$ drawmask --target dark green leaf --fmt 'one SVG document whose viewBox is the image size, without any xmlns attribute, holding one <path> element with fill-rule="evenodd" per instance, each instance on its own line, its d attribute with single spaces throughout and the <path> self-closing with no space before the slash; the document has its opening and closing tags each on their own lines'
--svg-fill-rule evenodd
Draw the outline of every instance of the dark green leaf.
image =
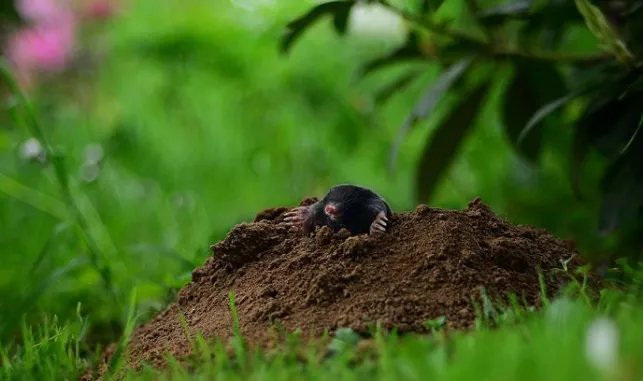
<svg viewBox="0 0 643 381">
<path fill-rule="evenodd" d="M 426 14 L 429 12 L 436 12 L 444 2 L 444 0 L 422 0 L 421 6 L 421 10 L 422 14 Z"/>
<path fill-rule="evenodd" d="M 635 141 L 641 131 L 641 127 L 643 126 L 643 114 L 642 114 L 637 127 L 630 139 L 625 146 L 621 152 L 621 155 L 625 155 L 632 147 L 633 142 Z"/>
<path fill-rule="evenodd" d="M 389 170 L 393 170 L 399 149 L 406 135 L 412 126 L 420 120 L 424 119 L 430 114 L 437 104 L 444 96 L 453 83 L 469 68 L 473 60 L 470 58 L 466 58 L 453 65 L 426 88 L 423 96 L 415 106 L 409 116 L 403 124 L 398 134 L 391 150 L 389 162 Z"/>
<path fill-rule="evenodd" d="M 542 29 L 558 29 L 572 22 L 582 22 L 584 20 L 573 3 L 565 2 L 550 3 L 537 9 L 533 9 L 532 4 L 533 0 L 523 0 L 521 1 L 510 1 L 500 5 L 482 8 L 476 13 L 478 21 L 487 26 L 499 26 L 511 20 L 524 20 L 527 22 L 526 29 L 531 32 Z"/>
<path fill-rule="evenodd" d="M 165 61 L 176 61 L 195 54 L 196 52 L 211 51 L 217 46 L 209 37 L 190 31 L 177 31 L 155 39 L 144 39 L 133 44 L 126 49 L 131 49 L 138 54 Z"/>
<path fill-rule="evenodd" d="M 408 86 L 411 82 L 421 74 L 421 71 L 412 71 L 403 75 L 378 91 L 375 96 L 375 103 L 380 104 L 387 100 L 396 92 L 402 90 Z"/>
<path fill-rule="evenodd" d="M 478 11 L 476 15 L 478 21 L 487 26 L 494 26 L 502 24 L 510 19 L 522 19 L 528 17 L 531 5 L 532 5 L 532 0 L 525 0 L 523 1 L 510 1 L 506 3 L 495 6 L 483 8 Z"/>
<path fill-rule="evenodd" d="M 504 95 L 503 110 L 503 117 L 505 130 L 512 144 L 525 158 L 532 162 L 537 162 L 541 150 L 542 132 L 538 129 L 532 133 L 519 145 L 517 139 L 521 131 L 532 115 L 544 105 L 549 103 L 565 94 L 565 85 L 562 77 L 554 65 L 525 59 L 518 59 L 514 61 L 515 73 L 513 78 Z"/>
<path fill-rule="evenodd" d="M 388 54 L 382 57 L 374 59 L 363 65 L 360 71 L 360 75 L 366 75 L 374 71 L 390 65 L 406 61 L 419 60 L 425 60 L 425 55 L 420 49 L 419 42 L 419 38 L 416 32 L 410 32 L 404 45 Z"/>
<path fill-rule="evenodd" d="M 603 198 L 600 215 L 599 230 L 601 234 L 609 233 L 635 214 L 643 203 L 643 143 L 643 136 L 640 132 L 643 97 L 643 92 L 632 90 L 631 84 L 638 80 L 635 72 L 597 87 L 583 115 L 577 123 L 577 128 L 582 130 L 587 143 L 609 159 L 612 163 L 606 171 L 601 183 Z"/>
<path fill-rule="evenodd" d="M 562 1 L 564 2 L 549 3 L 545 6 L 527 13 L 524 26 L 519 30 L 519 41 L 524 43 L 534 36 L 540 36 L 545 47 L 553 49 L 560 42 L 566 31 L 571 25 L 584 23 L 584 19 L 577 9 L 573 2 Z M 502 20 L 503 23 L 508 20 Z M 499 20 L 495 22 L 501 23 Z"/>
<path fill-rule="evenodd" d="M 643 10 L 643 1 L 639 0 L 637 1 L 630 1 L 630 4 L 626 4 L 626 6 L 630 6 L 624 10 L 621 14 L 623 16 L 630 16 L 638 12 Z"/>
<path fill-rule="evenodd" d="M 643 205 L 643 134 L 635 134 L 630 150 L 617 158 L 607 170 L 601 182 L 601 188 L 603 197 L 600 214 L 599 231 L 602 235 L 610 233 L 625 221 L 635 216 Z"/>
<path fill-rule="evenodd" d="M 0 20 L 9 21 L 18 23 L 22 23 L 24 21 L 19 14 L 15 8 L 14 1 L 8 0 L 2 0 L 0 3 Z"/>
<path fill-rule="evenodd" d="M 519 145 L 522 142 L 535 126 L 539 124 L 542 120 L 555 111 L 573 99 L 581 95 L 581 92 L 574 92 L 567 95 L 547 104 L 539 109 L 530 119 L 518 137 L 517 142 Z"/>
<path fill-rule="evenodd" d="M 348 6 L 340 7 L 336 10 L 333 20 L 333 25 L 337 33 L 341 35 L 345 34 L 347 29 L 352 4 L 350 2 Z"/>
<path fill-rule="evenodd" d="M 630 77 L 623 74 L 622 66 L 617 62 L 613 60 L 606 60 L 600 62 L 578 63 L 571 65 L 570 72 L 568 76 L 569 86 L 573 89 L 590 89 L 618 82 L 621 78 L 624 80 Z"/>
<path fill-rule="evenodd" d="M 328 15 L 332 16 L 335 29 L 340 33 L 344 33 L 346 29 L 350 11 L 355 2 L 352 0 L 337 0 L 323 3 L 315 7 L 305 14 L 291 22 L 287 25 L 286 30 L 281 40 L 280 51 L 285 54 L 289 51 L 294 43 L 302 34 L 307 28 L 311 26 L 322 17 Z"/>
<path fill-rule="evenodd" d="M 574 194 L 578 199 L 583 199 L 580 187 L 580 183 L 584 161 L 590 150 L 590 144 L 585 126 L 577 123 L 572 140 L 572 156 L 570 161 L 571 171 L 571 180 L 572 190 Z"/>
<path fill-rule="evenodd" d="M 582 199 L 580 184 L 584 160 L 593 145 L 600 147 L 605 144 L 600 142 L 603 128 L 611 129 L 613 120 L 612 113 L 616 111 L 619 115 L 617 118 L 622 116 L 620 111 L 616 110 L 608 111 L 607 106 L 623 95 L 623 88 L 632 81 L 631 76 L 627 75 L 623 78 L 619 78 L 619 73 L 613 72 L 613 65 L 600 64 L 578 71 L 572 75 L 572 82 L 577 89 L 594 89 L 593 96 L 582 117 L 576 123 L 572 144 L 572 155 L 570 163 L 572 190 L 577 198 Z M 610 150 L 603 147 L 604 153 Z M 623 145 L 617 145 L 618 149 Z M 613 147 L 611 151 L 616 151 Z M 608 112 L 604 112 L 607 108 Z"/>
<path fill-rule="evenodd" d="M 490 84 L 486 83 L 476 89 L 454 107 L 448 117 L 437 128 L 428 141 L 421 155 L 416 174 L 416 202 L 421 203 L 428 202 L 442 176 L 450 166 L 464 139 L 473 126 Z"/>
<path fill-rule="evenodd" d="M 639 92 L 630 94 L 624 98 L 620 98 L 624 90 L 622 86 L 610 84 L 597 89 L 584 114 L 578 122 L 579 126 L 587 131 L 589 142 L 597 148 L 601 154 L 612 160 L 621 155 L 624 149 L 638 129 L 641 113 L 641 104 L 643 104 L 643 93 Z"/>
<path fill-rule="evenodd" d="M 423 97 L 413 110 L 411 115 L 407 122 L 410 127 L 419 120 L 425 119 L 434 108 L 438 101 L 442 98 L 453 82 L 461 76 L 470 66 L 473 61 L 473 58 L 465 58 L 451 66 L 448 70 L 442 73 L 435 82 L 431 83 L 427 88 Z"/>
<path fill-rule="evenodd" d="M 633 81 L 633 82 L 629 87 L 626 93 L 630 92 L 643 91 L 643 76 L 641 76 Z"/>
<path fill-rule="evenodd" d="M 484 54 L 489 48 L 483 44 L 476 41 L 456 40 L 456 41 L 447 44 L 447 45 L 439 47 L 439 54 L 440 60 L 444 61 L 448 61 L 454 59 L 460 60 L 464 57 L 472 56 L 480 53 Z"/>
<path fill-rule="evenodd" d="M 602 46 L 613 54 L 620 61 L 629 65 L 633 64 L 634 57 L 613 27 L 607 20 L 599 8 L 590 3 L 588 0 L 575 0 L 575 4 L 585 20 L 586 24 L 589 29 L 599 40 Z"/>
</svg>

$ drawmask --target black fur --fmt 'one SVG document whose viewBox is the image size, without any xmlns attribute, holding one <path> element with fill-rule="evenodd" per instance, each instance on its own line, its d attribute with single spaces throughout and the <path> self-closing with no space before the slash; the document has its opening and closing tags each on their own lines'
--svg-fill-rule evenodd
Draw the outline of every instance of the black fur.
<svg viewBox="0 0 643 381">
<path fill-rule="evenodd" d="M 341 228 L 345 228 L 353 234 L 364 234 L 369 233 L 371 224 L 380 212 L 385 211 L 387 219 L 391 218 L 392 212 L 389 206 L 384 199 L 371 190 L 363 187 L 352 185 L 339 185 L 330 189 L 324 197 L 316 203 L 310 206 L 307 214 L 303 221 L 303 229 L 305 234 L 312 232 L 318 226 L 326 225 L 333 229 L 334 232 L 338 232 Z M 331 202 L 337 205 L 341 215 L 335 222 L 324 213 L 324 207 Z"/>
</svg>

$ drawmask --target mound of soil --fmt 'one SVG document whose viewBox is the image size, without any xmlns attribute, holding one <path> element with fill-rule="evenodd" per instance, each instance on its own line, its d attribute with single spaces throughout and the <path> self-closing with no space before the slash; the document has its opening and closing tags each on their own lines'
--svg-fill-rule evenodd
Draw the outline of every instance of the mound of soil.
<svg viewBox="0 0 643 381">
<path fill-rule="evenodd" d="M 241 332 L 249 343 L 268 346 L 274 337 L 268 329 L 276 319 L 288 332 L 299 328 L 307 338 L 341 327 L 349 327 L 359 332 L 366 332 L 378 319 L 385 329 L 395 328 L 400 332 L 424 332 L 426 320 L 445 316 L 447 328 L 464 329 L 472 327 L 475 317 L 472 300 L 480 297 L 482 288 L 490 295 L 506 296 L 509 292 L 523 297 L 529 304 L 540 305 L 539 269 L 551 275 L 545 278 L 547 291 L 551 296 L 569 277 L 563 273 L 550 271 L 562 268 L 561 261 L 571 259 L 566 266 L 572 270 L 581 264 L 571 243 L 553 237 L 545 231 L 526 226 L 515 226 L 500 218 L 478 200 L 473 200 L 465 210 L 444 210 L 423 205 L 408 213 L 395 213 L 389 223 L 389 232 L 379 235 L 352 236 L 345 230 L 336 234 L 324 227 L 308 237 L 287 228 L 282 222 L 286 207 L 259 212 L 254 222 L 236 225 L 224 240 L 212 246 L 213 256 L 201 267 L 193 271 L 193 280 L 181 290 L 175 303 L 148 323 L 137 328 L 128 349 L 128 365 L 137 368 L 145 361 L 162 367 L 166 351 L 180 358 L 190 354 L 191 348 L 179 319 L 180 312 L 184 315 L 192 334 L 199 332 L 207 339 L 232 337 L 233 320 L 229 304 L 229 291 L 234 290 Z M 301 205 L 313 203 L 315 198 L 304 200 Z"/>
</svg>

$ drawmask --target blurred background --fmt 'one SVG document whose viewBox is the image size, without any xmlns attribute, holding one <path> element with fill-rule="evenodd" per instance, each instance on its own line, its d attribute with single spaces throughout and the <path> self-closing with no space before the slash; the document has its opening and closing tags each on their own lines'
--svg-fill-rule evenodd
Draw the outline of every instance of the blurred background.
<svg viewBox="0 0 643 381">
<path fill-rule="evenodd" d="M 362 5 L 352 12 L 347 35 L 339 38 L 327 19 L 304 33 L 288 55 L 279 54 L 279 40 L 286 24 L 318 3 L 310 1 L 242 0 L 86 0 L 71 3 L 53 0 L 16 0 L 15 10 L 31 23 L 3 30 L 3 52 L 19 85 L 31 102 L 39 126 L 56 155 L 48 158 L 42 143 L 29 127 L 29 113 L 18 112 L 19 99 L 3 84 L 0 120 L 0 336 L 10 341 L 19 330 L 24 315 L 33 324 L 55 313 L 62 321 L 89 314 L 88 342 L 109 342 L 119 334 L 132 290 L 136 288 L 138 305 L 149 316 L 173 299 L 175 291 L 190 280 L 190 272 L 210 256 L 209 245 L 221 239 L 237 223 L 250 220 L 263 208 L 295 205 L 306 196 L 323 194 L 333 184 L 348 182 L 371 187 L 388 199 L 395 212 L 412 210 L 418 203 L 414 193 L 419 156 L 423 146 L 453 97 L 438 106 L 430 117 L 411 131 L 401 145 L 393 172 L 388 167 L 389 154 L 403 121 L 426 87 L 442 70 L 436 63 L 423 67 L 422 78 L 381 105 L 374 100 L 378 90 L 400 72 L 397 67 L 360 79 L 355 75 L 361 63 L 391 51 L 406 40 L 407 26 L 400 17 L 381 7 Z M 503 131 L 499 97 L 505 90 L 510 71 L 498 70 L 485 105 L 429 202 L 436 207 L 463 208 L 476 196 L 514 223 L 527 223 L 551 230 L 557 237 L 574 239 L 585 256 L 600 257 L 617 250 L 617 238 L 596 234 L 598 199 L 590 191 L 582 202 L 573 195 L 568 172 L 569 128 L 547 135 L 539 165 L 530 164 L 517 154 Z M 582 23 L 564 31 L 563 38 L 570 51 L 596 51 L 596 40 Z M 598 182 L 602 162 L 590 160 L 584 169 L 587 184 Z M 442 12 L 458 16 L 462 3 L 450 0 Z M 86 225 L 80 232 L 68 216 L 76 210 Z M 67 191 L 61 191 L 60 178 L 68 178 Z M 90 236 L 90 246 L 85 245 L 83 234 Z"/>
</svg>

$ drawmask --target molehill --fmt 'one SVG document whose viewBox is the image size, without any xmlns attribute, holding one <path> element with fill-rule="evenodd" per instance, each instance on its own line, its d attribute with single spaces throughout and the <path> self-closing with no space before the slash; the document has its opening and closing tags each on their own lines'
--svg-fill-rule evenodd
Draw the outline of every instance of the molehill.
<svg viewBox="0 0 643 381">
<path fill-rule="evenodd" d="M 496 215 L 477 198 L 462 210 L 445 210 L 422 205 L 408 213 L 395 213 L 390 221 L 388 232 L 378 235 L 351 236 L 344 230 L 336 234 L 324 227 L 307 237 L 287 228 L 283 222 L 283 214 L 288 208 L 276 208 L 260 212 L 253 222 L 236 225 L 224 240 L 212 246 L 213 256 L 201 267 L 194 270 L 192 281 L 181 290 L 175 302 L 149 322 L 137 328 L 127 349 L 127 364 L 136 369 L 145 361 L 158 367 L 164 364 L 166 352 L 183 359 L 192 352 L 178 314 L 183 313 L 192 334 L 199 332 L 207 339 L 232 337 L 233 320 L 229 304 L 229 291 L 234 290 L 241 332 L 248 343 L 261 346 L 268 345 L 273 338 L 269 328 L 276 321 L 289 332 L 299 328 L 305 337 L 314 337 L 341 327 L 349 327 L 359 332 L 367 332 L 377 320 L 386 329 L 396 328 L 400 332 L 425 332 L 425 322 L 444 315 L 448 329 L 466 329 L 472 327 L 475 317 L 473 299 L 479 300 L 483 288 L 488 295 L 505 297 L 511 292 L 535 307 L 541 304 L 538 270 L 542 270 L 548 294 L 555 294 L 570 276 L 554 269 L 562 269 L 562 261 L 567 261 L 568 270 L 573 270 L 582 264 L 571 242 L 556 239 L 546 231 L 527 226 L 515 226 Z M 317 200 L 309 197 L 299 205 L 307 205 Z"/>
</svg>

